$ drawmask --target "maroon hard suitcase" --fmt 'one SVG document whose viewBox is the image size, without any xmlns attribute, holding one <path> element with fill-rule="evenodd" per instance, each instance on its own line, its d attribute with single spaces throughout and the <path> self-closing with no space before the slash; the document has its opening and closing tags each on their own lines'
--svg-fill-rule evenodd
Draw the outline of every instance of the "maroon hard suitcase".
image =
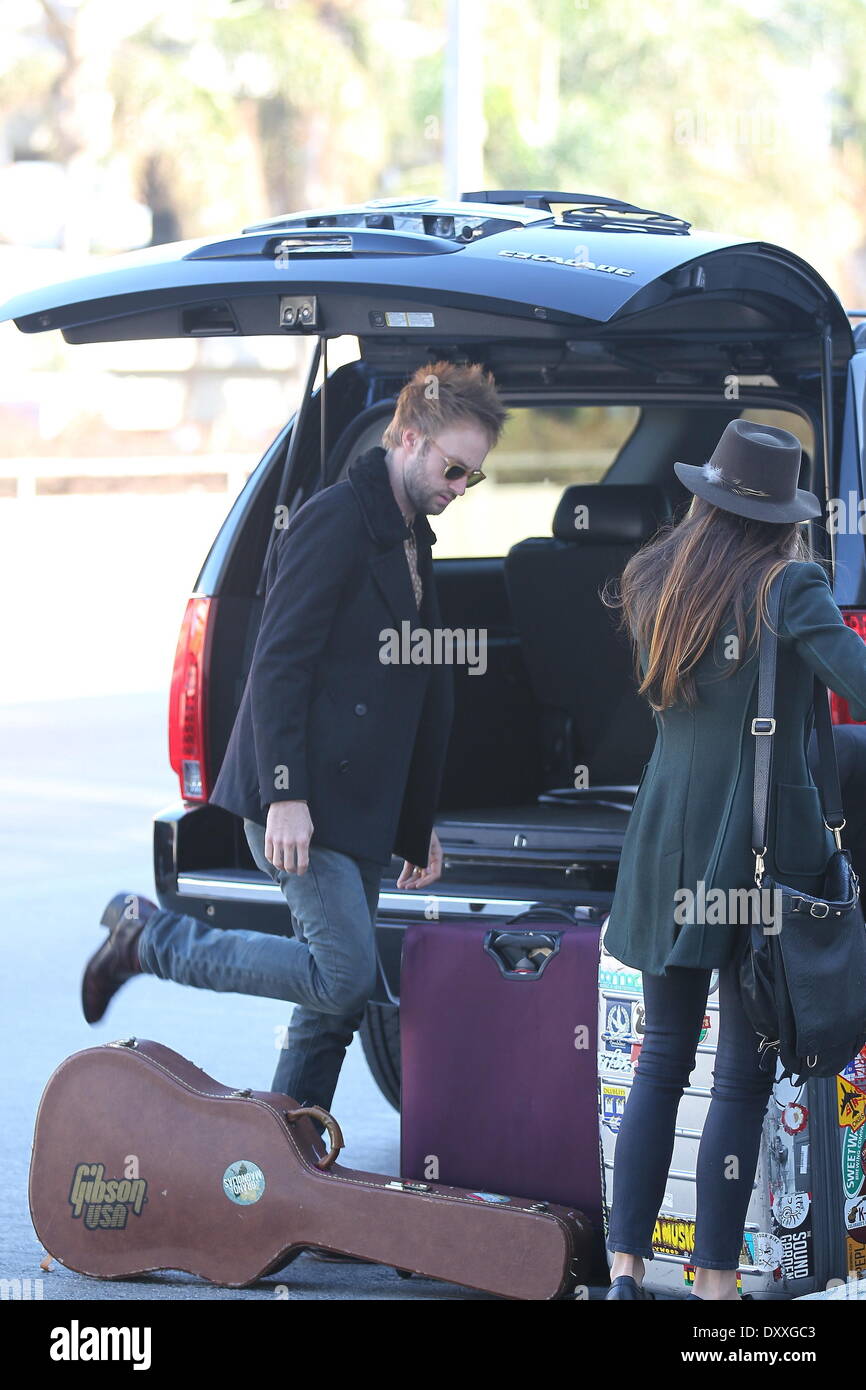
<svg viewBox="0 0 866 1390">
<path fill-rule="evenodd" d="M 410 924 L 405 933 L 401 969 L 401 1174 L 407 1179 L 436 1180 L 573 1205 L 583 1211 L 603 1240 L 602 1198 L 597 1117 L 597 990 L 601 909 L 574 909 L 582 918 L 541 905 L 509 923 L 430 921 Z"/>
</svg>

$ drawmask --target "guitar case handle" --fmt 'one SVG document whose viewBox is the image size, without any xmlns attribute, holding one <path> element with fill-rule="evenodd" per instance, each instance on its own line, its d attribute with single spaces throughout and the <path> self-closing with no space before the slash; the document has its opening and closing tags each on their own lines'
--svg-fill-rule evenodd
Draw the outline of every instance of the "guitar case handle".
<svg viewBox="0 0 866 1390">
<path fill-rule="evenodd" d="M 338 1123 L 331 1114 L 322 1107 L 314 1106 L 308 1106 L 284 1112 L 286 1120 L 290 1124 L 305 1116 L 314 1117 L 324 1124 L 328 1134 L 331 1146 L 330 1151 L 317 1160 L 317 1168 L 324 1170 L 331 1166 L 344 1146 L 344 1140 L 342 1132 Z"/>
</svg>

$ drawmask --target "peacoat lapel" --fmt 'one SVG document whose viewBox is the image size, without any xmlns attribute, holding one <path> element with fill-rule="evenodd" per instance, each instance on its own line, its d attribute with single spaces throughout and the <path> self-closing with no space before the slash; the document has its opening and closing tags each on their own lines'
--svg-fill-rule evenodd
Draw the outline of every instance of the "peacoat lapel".
<svg viewBox="0 0 866 1390">
<path fill-rule="evenodd" d="M 416 605 L 404 543 L 410 534 L 394 495 L 388 475 L 384 449 L 376 447 L 359 456 L 348 468 L 347 477 L 354 490 L 365 524 L 378 549 L 370 564 L 372 576 L 388 606 L 399 631 L 402 623 L 416 624 L 429 605 L 433 577 L 430 548 L 437 538 L 423 512 L 417 515 L 414 522 L 419 570 L 424 588 L 421 615 Z"/>
</svg>

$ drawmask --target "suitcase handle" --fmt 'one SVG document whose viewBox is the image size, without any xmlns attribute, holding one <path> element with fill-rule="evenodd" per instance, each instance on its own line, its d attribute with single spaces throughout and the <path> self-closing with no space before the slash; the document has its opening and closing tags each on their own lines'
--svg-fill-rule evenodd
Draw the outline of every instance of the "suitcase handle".
<svg viewBox="0 0 866 1390">
<path fill-rule="evenodd" d="M 510 947 L 518 947 L 526 949 L 528 943 L 532 947 L 541 946 L 552 950 L 559 937 L 559 933 L 547 933 L 541 934 L 521 932 L 514 933 L 495 931 L 491 933 L 491 942 L 499 948 Z"/>
<path fill-rule="evenodd" d="M 484 938 L 483 949 L 495 962 L 502 976 L 511 980 L 534 980 L 540 978 L 548 963 L 560 950 L 561 932 L 538 932 L 530 929 L 513 933 L 492 928 Z M 510 950 L 516 958 L 510 958 L 504 953 Z"/>
<path fill-rule="evenodd" d="M 317 1168 L 324 1170 L 331 1166 L 340 1151 L 344 1146 L 344 1139 L 339 1125 L 332 1115 L 323 1108 L 315 1105 L 284 1112 L 286 1120 L 290 1124 L 305 1116 L 310 1116 L 318 1119 L 325 1125 L 331 1144 L 330 1151 L 317 1161 Z"/>
<path fill-rule="evenodd" d="M 602 922 L 609 910 L 600 905 L 576 905 L 567 907 L 555 904 L 536 904 L 506 921 L 507 926 L 523 920 L 546 920 L 553 916 L 562 916 L 573 925 L 583 922 Z"/>
</svg>

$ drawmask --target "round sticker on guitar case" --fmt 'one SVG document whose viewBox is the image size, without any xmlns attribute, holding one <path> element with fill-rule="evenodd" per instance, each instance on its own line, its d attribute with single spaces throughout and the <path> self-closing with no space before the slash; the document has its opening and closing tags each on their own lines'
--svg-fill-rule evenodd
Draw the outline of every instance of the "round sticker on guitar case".
<svg viewBox="0 0 866 1390">
<path fill-rule="evenodd" d="M 250 1205 L 259 1201 L 265 1191 L 265 1179 L 262 1170 L 250 1160 L 240 1160 L 229 1165 L 224 1174 L 222 1182 L 225 1195 L 233 1202 L 240 1205 Z"/>
</svg>

